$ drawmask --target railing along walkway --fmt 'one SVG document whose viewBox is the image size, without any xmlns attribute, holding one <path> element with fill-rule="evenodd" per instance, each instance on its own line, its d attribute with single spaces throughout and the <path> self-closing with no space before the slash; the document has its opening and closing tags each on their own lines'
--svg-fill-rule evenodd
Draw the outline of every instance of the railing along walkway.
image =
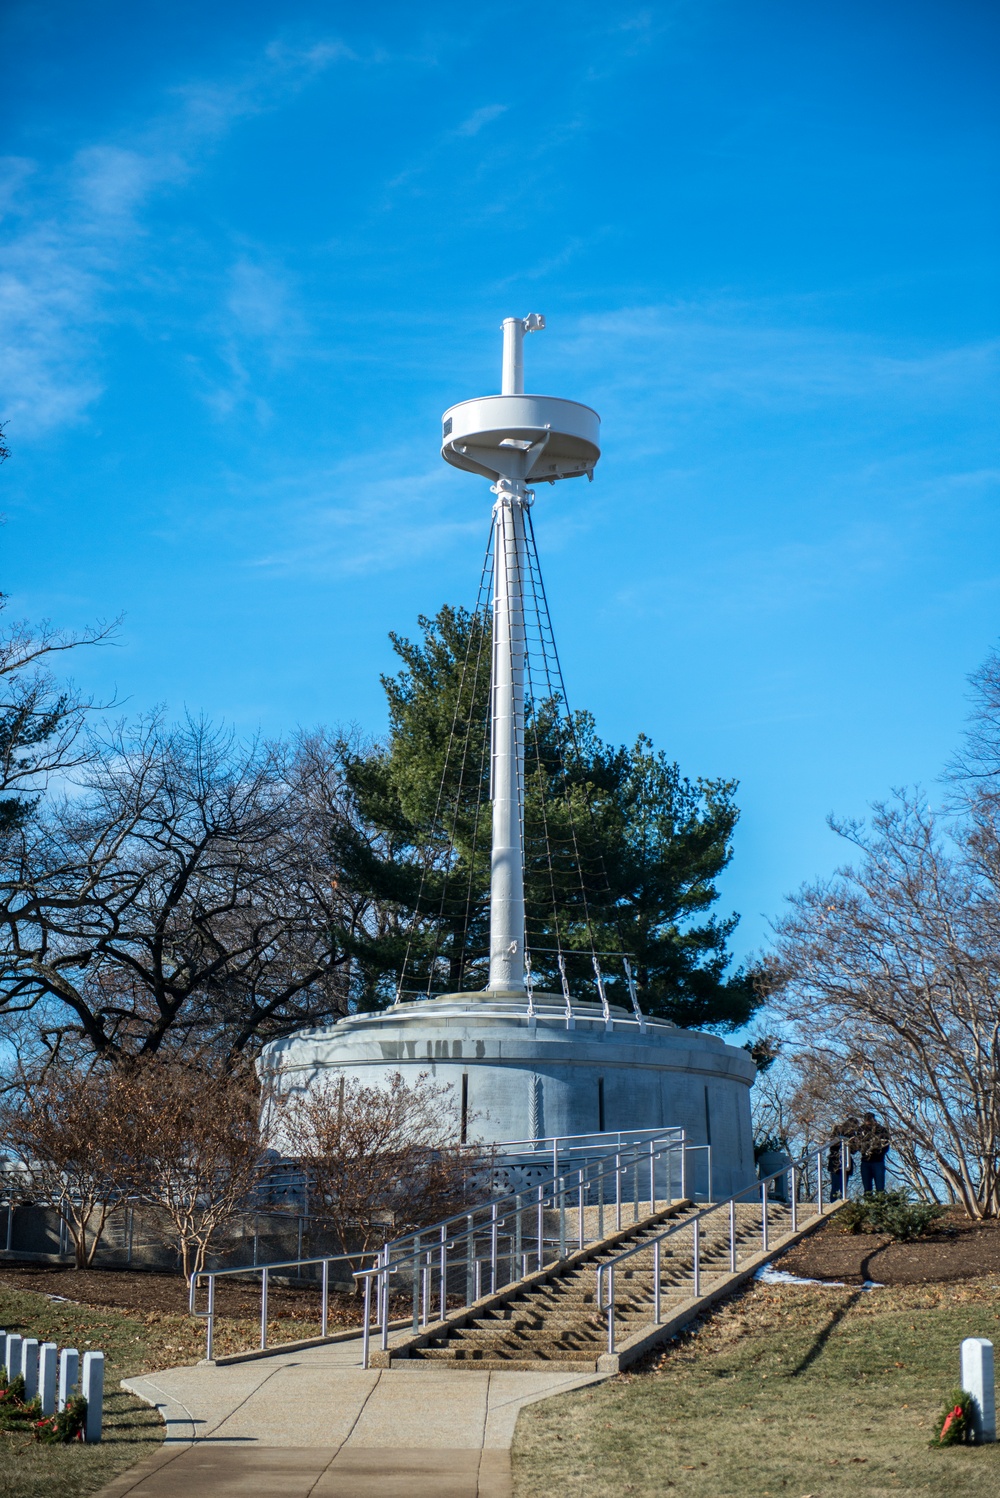
<svg viewBox="0 0 1000 1498">
<path fill-rule="evenodd" d="M 557 1169 L 551 1177 L 480 1201 L 442 1221 L 392 1241 L 373 1252 L 299 1258 L 202 1272 L 191 1284 L 190 1311 L 206 1319 L 206 1359 L 213 1359 L 216 1327 L 216 1282 L 227 1277 L 260 1277 L 260 1351 L 268 1351 L 268 1294 L 272 1273 L 314 1284 L 319 1274 L 319 1338 L 328 1337 L 330 1265 L 340 1264 L 364 1284 L 364 1354 L 367 1367 L 374 1281 L 375 1318 L 383 1349 L 388 1345 L 390 1292 L 410 1294 L 413 1330 L 524 1276 L 531 1268 L 556 1263 L 573 1251 L 688 1195 L 712 1198 L 711 1146 L 687 1144 L 683 1130 L 674 1128 L 597 1134 L 504 1143 L 502 1162 L 491 1156 L 490 1170 Z M 198 1310 L 200 1287 L 207 1286 L 207 1305 Z M 356 1267 L 374 1259 L 370 1268 Z"/>
<path fill-rule="evenodd" d="M 647 1220 L 627 1229 L 627 1239 L 593 1245 L 497 1294 L 442 1316 L 438 1324 L 393 1349 L 392 1355 L 459 1368 L 556 1368 L 581 1370 L 618 1366 L 618 1349 L 656 1341 L 658 1329 L 697 1313 L 698 1303 L 766 1259 L 768 1252 L 817 1220 L 824 1212 L 821 1153 L 814 1173 L 800 1160 L 720 1202 L 702 1207 L 687 1204 L 674 1209 L 668 1222 Z M 377 1265 L 366 1274 L 376 1279 L 382 1271 Z"/>
<path fill-rule="evenodd" d="M 676 1273 L 667 1276 L 670 1284 L 681 1284 L 695 1300 L 712 1286 L 706 1279 L 714 1270 L 716 1279 L 736 1274 L 747 1259 L 766 1253 L 778 1239 L 809 1224 L 824 1211 L 822 1162 L 825 1153 L 839 1144 L 841 1155 L 841 1179 L 847 1179 L 846 1139 L 830 1140 L 723 1201 L 693 1212 L 686 1222 L 671 1225 L 653 1236 L 649 1243 L 622 1249 L 596 1269 L 595 1299 L 598 1312 L 606 1317 L 608 1355 L 616 1351 L 616 1278 L 630 1260 L 636 1260 L 631 1273 L 645 1271 L 651 1279 L 653 1326 L 661 1325 L 663 1317 L 664 1257 L 673 1258 Z M 779 1185 L 789 1195 L 787 1204 L 776 1198 Z M 815 1181 L 815 1193 L 809 1191 L 810 1181 Z M 806 1186 L 805 1200 L 801 1200 L 803 1182 Z M 690 1237 L 690 1252 L 684 1243 Z"/>
</svg>

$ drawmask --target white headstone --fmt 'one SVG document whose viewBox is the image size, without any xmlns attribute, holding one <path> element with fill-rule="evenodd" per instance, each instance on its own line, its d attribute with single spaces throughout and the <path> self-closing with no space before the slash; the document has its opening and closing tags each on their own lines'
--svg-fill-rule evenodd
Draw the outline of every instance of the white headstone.
<svg viewBox="0 0 1000 1498">
<path fill-rule="evenodd" d="M 961 1345 L 961 1388 L 971 1396 L 973 1405 L 972 1420 L 973 1430 L 977 1443 L 996 1441 L 994 1358 L 993 1344 L 988 1340 L 980 1338 L 966 1338 Z"/>
<path fill-rule="evenodd" d="M 30 1401 L 36 1396 L 38 1389 L 38 1362 L 39 1344 L 36 1338 L 23 1339 L 21 1352 L 22 1362 L 22 1371 L 25 1382 L 25 1402 Z"/>
<path fill-rule="evenodd" d="M 22 1373 L 22 1337 L 17 1334 L 7 1334 L 6 1339 L 5 1365 L 7 1369 L 8 1380 L 11 1382 Z"/>
<path fill-rule="evenodd" d="M 64 1348 L 60 1354 L 59 1367 L 58 1396 L 58 1410 L 63 1410 L 72 1394 L 78 1380 L 79 1368 L 79 1354 L 76 1349 Z"/>
<path fill-rule="evenodd" d="M 103 1415 L 104 1356 L 102 1351 L 89 1351 L 84 1354 L 81 1391 L 88 1402 L 85 1431 L 85 1441 L 89 1443 L 99 1442 L 101 1438 Z"/>
<path fill-rule="evenodd" d="M 57 1344 L 48 1342 L 41 1345 L 39 1356 L 39 1383 L 38 1392 L 40 1397 L 43 1416 L 51 1416 L 56 1410 L 56 1386 L 58 1351 Z"/>
</svg>

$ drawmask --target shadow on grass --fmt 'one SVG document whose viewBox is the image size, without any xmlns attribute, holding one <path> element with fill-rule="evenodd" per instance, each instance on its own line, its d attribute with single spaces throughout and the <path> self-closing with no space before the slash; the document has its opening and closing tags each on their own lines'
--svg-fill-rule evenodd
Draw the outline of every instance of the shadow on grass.
<svg viewBox="0 0 1000 1498">
<path fill-rule="evenodd" d="M 822 1353 L 834 1331 L 860 1299 L 865 1292 L 859 1288 L 852 1293 L 832 1314 L 823 1330 L 818 1334 L 809 1350 L 794 1369 L 790 1370 L 789 1377 L 795 1378 L 806 1372 Z"/>
</svg>

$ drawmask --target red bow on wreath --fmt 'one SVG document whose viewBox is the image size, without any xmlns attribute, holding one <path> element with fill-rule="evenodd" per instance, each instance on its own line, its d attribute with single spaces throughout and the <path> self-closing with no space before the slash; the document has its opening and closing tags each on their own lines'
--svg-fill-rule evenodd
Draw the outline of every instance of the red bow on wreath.
<svg viewBox="0 0 1000 1498">
<path fill-rule="evenodd" d="M 948 1414 L 942 1426 L 941 1433 L 941 1439 L 945 1436 L 951 1427 L 952 1423 L 963 1418 L 963 1410 L 961 1405 L 956 1405 Z"/>
</svg>

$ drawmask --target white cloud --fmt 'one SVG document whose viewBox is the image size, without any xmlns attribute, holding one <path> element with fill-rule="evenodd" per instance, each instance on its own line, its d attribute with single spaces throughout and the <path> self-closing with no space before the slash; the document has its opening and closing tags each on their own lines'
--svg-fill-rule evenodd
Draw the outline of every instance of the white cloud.
<svg viewBox="0 0 1000 1498">
<path fill-rule="evenodd" d="M 102 392 L 98 338 L 100 324 L 115 317 L 124 279 L 136 272 L 136 246 L 142 240 L 141 212 L 155 192 L 182 185 L 196 172 L 207 151 L 240 120 L 278 106 L 336 61 L 353 57 L 341 42 L 332 39 L 297 49 L 274 41 L 242 75 L 227 81 L 189 83 L 173 90 L 174 107 L 138 124 L 126 140 L 90 142 L 77 149 L 62 171 L 44 177 L 33 162 L 11 157 L 0 163 L 0 211 L 7 216 L 0 228 L 0 387 L 3 393 L 3 417 L 15 420 L 17 438 L 29 437 L 80 418 Z M 262 337 L 267 319 L 280 318 L 261 277 L 236 268 L 228 312 L 236 325 L 255 326 Z"/>
<path fill-rule="evenodd" d="M 984 390 L 1000 376 L 1000 340 L 931 348 L 807 322 L 800 305 L 717 301 L 627 308 L 581 318 L 569 340 L 573 368 L 596 376 L 603 391 L 593 399 L 628 422 L 648 425 L 650 408 L 711 412 L 728 403 L 763 412 L 821 410 L 838 403 L 907 403 L 916 408 L 939 408 L 965 397 L 982 401 Z"/>
<path fill-rule="evenodd" d="M 277 575 L 334 577 L 367 575 L 411 567 L 416 560 L 441 556 L 457 543 L 478 537 L 485 546 L 490 520 L 488 505 L 470 512 L 467 502 L 450 501 L 443 493 L 440 466 L 420 466 L 424 458 L 399 451 L 378 454 L 377 468 L 382 477 L 368 477 L 374 465 L 368 454 L 325 469 L 284 478 L 249 496 L 256 514 L 262 506 L 268 510 L 270 531 L 283 537 L 281 544 L 249 560 L 249 567 Z"/>
<path fill-rule="evenodd" d="M 494 120 L 507 111 L 508 106 L 503 104 L 493 104 L 479 108 L 475 111 L 455 129 L 454 136 L 467 137 L 477 135 L 484 126 Z"/>
</svg>

